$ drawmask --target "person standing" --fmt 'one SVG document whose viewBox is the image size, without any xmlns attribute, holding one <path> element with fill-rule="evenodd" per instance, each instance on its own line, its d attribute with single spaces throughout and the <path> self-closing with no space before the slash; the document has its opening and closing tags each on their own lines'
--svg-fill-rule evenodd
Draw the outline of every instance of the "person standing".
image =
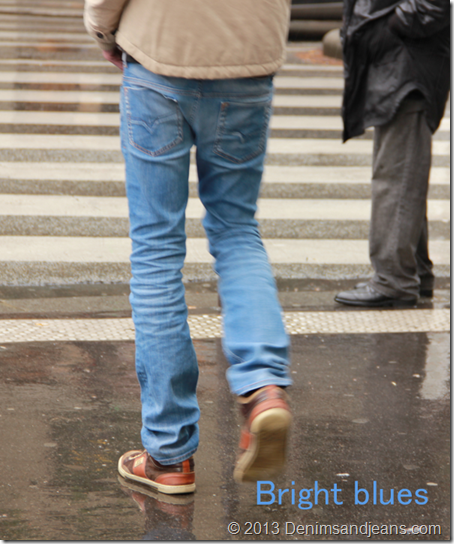
<svg viewBox="0 0 454 544">
<path fill-rule="evenodd" d="M 366 127 L 374 126 L 372 189 L 372 207 L 369 240 L 369 251 L 374 274 L 370 281 L 358 284 L 354 289 L 337 294 L 335 300 L 340 303 L 357 306 L 395 306 L 414 305 L 419 296 L 432 296 L 434 283 L 433 265 L 428 250 L 427 197 L 431 158 L 431 139 L 442 118 L 450 87 L 450 0 L 372 0 L 365 2 L 358 0 L 344 0 L 343 45 L 345 84 L 342 111 L 344 126 L 343 141 L 363 133 Z"/>
<path fill-rule="evenodd" d="M 193 454 L 197 451 L 199 409 L 196 397 L 198 367 L 188 325 L 182 273 L 186 251 L 185 216 L 191 148 L 195 146 L 200 198 L 206 210 L 203 222 L 218 277 L 224 329 L 223 348 L 230 365 L 227 376 L 231 391 L 238 397 L 244 418 L 238 460 L 233 474 L 238 483 L 281 471 L 285 460 L 285 448 L 291 417 L 284 389 L 292 383 L 289 374 L 289 340 L 284 327 L 274 279 L 258 229 L 255 213 L 264 163 L 273 90 L 273 75 L 284 61 L 289 17 L 289 0 L 232 0 L 228 2 L 207 2 L 203 0 L 86 0 L 84 18 L 87 30 L 103 51 L 104 57 L 124 71 L 121 98 L 121 146 L 125 161 L 132 248 L 131 302 L 136 335 L 136 369 L 141 389 L 143 450 L 129 451 L 120 458 L 118 468 L 123 478 L 138 481 L 166 494 L 185 493 L 195 491 Z"/>
</svg>

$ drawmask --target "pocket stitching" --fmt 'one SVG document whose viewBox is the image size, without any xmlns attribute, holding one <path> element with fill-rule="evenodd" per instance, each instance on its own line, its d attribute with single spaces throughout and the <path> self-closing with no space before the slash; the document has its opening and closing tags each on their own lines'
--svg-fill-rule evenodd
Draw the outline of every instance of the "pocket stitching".
<svg viewBox="0 0 454 544">
<path fill-rule="evenodd" d="M 125 87 L 125 97 L 127 108 L 127 118 L 129 142 L 133 147 L 146 154 L 155 157 L 160 155 L 179 144 L 183 139 L 182 118 L 178 106 L 178 102 L 175 100 L 162 95 L 168 100 L 170 100 L 176 104 L 177 132 L 176 140 L 156 151 L 151 151 L 144 148 L 134 141 L 132 128 L 133 122 L 131 115 L 131 110 L 129 98 L 129 88 Z M 137 124 L 142 124 L 149 128 L 151 128 L 145 123 L 140 120 Z M 166 119 L 172 116 L 174 114 L 171 114 L 161 119 Z M 153 127 L 157 121 L 161 121 L 158 119 L 153 123 Z"/>
<path fill-rule="evenodd" d="M 244 157 L 239 159 L 225 152 L 221 148 L 221 141 L 222 137 L 225 133 L 224 130 L 228 107 L 231 104 L 240 104 L 232 101 L 230 102 L 221 102 L 221 112 L 219 118 L 219 123 L 214 146 L 214 152 L 230 161 L 238 164 L 246 162 L 260 155 L 264 151 L 266 144 L 266 135 L 271 112 L 271 103 L 269 100 L 265 105 L 265 117 L 260 137 L 260 143 L 257 147 L 257 150 Z"/>
</svg>

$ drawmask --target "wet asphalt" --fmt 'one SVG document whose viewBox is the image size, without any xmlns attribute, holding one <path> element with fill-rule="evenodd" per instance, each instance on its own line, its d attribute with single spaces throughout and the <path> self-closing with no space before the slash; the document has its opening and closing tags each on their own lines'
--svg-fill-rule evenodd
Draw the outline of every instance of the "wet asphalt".
<svg viewBox="0 0 454 544">
<path fill-rule="evenodd" d="M 140 447 L 140 412 L 139 389 L 134 368 L 134 345 L 132 341 L 3 343 L 0 347 L 0 457 L 3 471 L 0 486 L 0 537 L 4 540 L 341 540 L 446 540 L 450 538 L 450 466 L 449 333 L 429 333 L 292 335 L 292 386 L 289 391 L 294 416 L 286 472 L 265 485 L 237 485 L 232 478 L 241 420 L 224 376 L 227 366 L 219 339 L 194 340 L 200 367 L 198 394 L 201 411 L 200 427 L 201 443 L 195 457 L 197 493 L 172 499 L 120 480 L 116 468 L 118 457 L 126 451 Z M 127 285 L 0 288 L 1 318 L 38 317 L 120 317 L 130 315 Z M 281 301 L 285 309 L 344 311 L 332 298 L 336 290 L 348 288 L 352 282 L 300 281 L 279 282 Z M 219 313 L 214 283 L 188 284 L 188 302 L 192 313 Z M 439 280 L 433 301 L 421 299 L 417 309 L 449 306 L 449 292 L 446 280 Z M 439 534 L 416 535 L 407 529 L 414 526 Z M 279 489 L 284 491 L 278 505 Z M 337 534 L 343 530 L 354 534 Z"/>
</svg>

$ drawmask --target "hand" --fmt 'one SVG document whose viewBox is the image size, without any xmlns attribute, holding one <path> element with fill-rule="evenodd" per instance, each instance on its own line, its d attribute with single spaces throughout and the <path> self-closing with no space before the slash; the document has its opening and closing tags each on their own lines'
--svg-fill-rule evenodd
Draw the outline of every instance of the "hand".
<svg viewBox="0 0 454 544">
<path fill-rule="evenodd" d="M 122 72 L 123 70 L 122 53 L 120 49 L 117 47 L 115 49 L 108 51 L 102 51 L 103 56 L 106 60 L 110 62 L 120 69 Z"/>
</svg>

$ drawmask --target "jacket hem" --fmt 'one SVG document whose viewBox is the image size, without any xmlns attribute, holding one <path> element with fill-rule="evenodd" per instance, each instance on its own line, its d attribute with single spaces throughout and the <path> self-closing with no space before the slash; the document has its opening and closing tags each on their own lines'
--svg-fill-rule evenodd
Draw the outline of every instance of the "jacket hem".
<svg viewBox="0 0 454 544">
<path fill-rule="evenodd" d="M 409 84 L 402 88 L 397 95 L 393 103 L 393 107 L 389 111 L 388 115 L 369 116 L 365 115 L 364 120 L 364 128 L 383 126 L 392 121 L 402 104 L 404 100 L 411 92 L 416 90 L 421 92 L 422 96 L 424 97 L 425 105 L 424 111 L 427 117 L 427 98 L 424 89 L 419 88 L 416 84 Z M 426 119 L 430 130 L 433 134 L 437 128 L 433 129 L 430 125 L 429 120 Z"/>
<path fill-rule="evenodd" d="M 144 67 L 155 74 L 171 77 L 179 77 L 187 79 L 205 79 L 209 80 L 222 79 L 230 79 L 254 77 L 266 76 L 274 73 L 281 67 L 285 60 L 285 51 L 282 52 L 280 58 L 264 63 L 260 64 L 220 66 L 183 66 L 166 64 L 155 60 L 148 56 L 142 51 L 134 45 L 119 31 L 116 35 L 116 41 L 118 45 Z"/>
</svg>

